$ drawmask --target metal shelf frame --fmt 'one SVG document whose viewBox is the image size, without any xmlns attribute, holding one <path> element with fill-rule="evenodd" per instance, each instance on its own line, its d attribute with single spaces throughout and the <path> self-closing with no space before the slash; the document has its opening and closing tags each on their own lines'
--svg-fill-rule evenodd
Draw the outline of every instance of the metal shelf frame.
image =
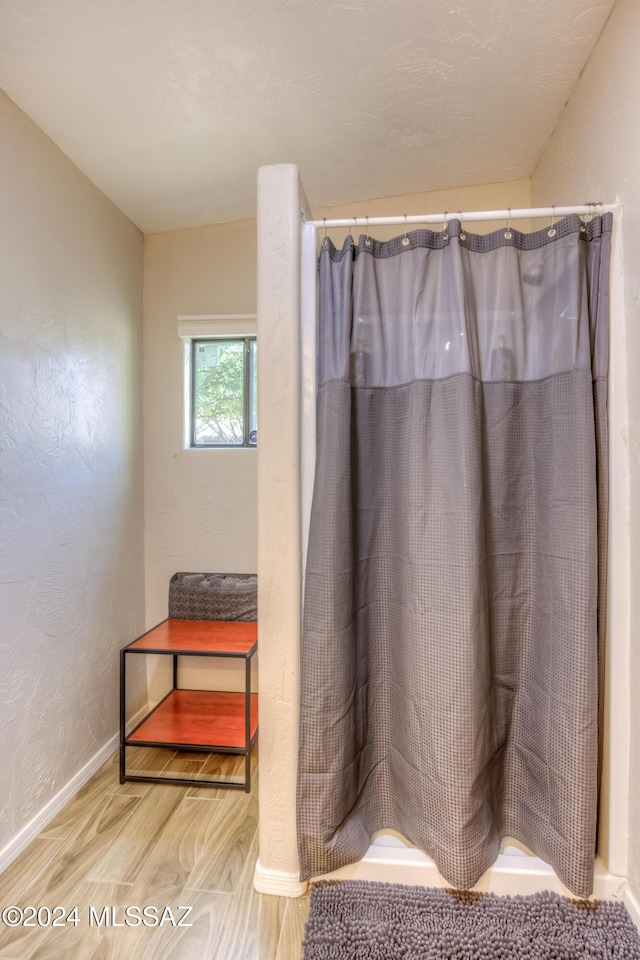
<svg viewBox="0 0 640 960">
<path fill-rule="evenodd" d="M 257 651 L 257 639 L 247 651 L 188 649 L 147 646 L 137 649 L 135 644 L 169 621 L 164 620 L 120 650 L 120 751 L 119 766 L 120 782 L 145 782 L 193 787 L 207 786 L 220 788 L 242 790 L 249 794 L 251 787 L 251 752 L 258 738 L 259 724 L 256 719 L 256 729 L 251 733 L 252 696 L 258 697 L 251 692 L 251 671 L 252 659 Z M 178 690 L 192 689 L 178 687 L 178 657 L 191 656 L 214 658 L 227 658 L 245 661 L 244 714 L 244 742 L 238 745 L 183 742 L 153 739 L 144 740 L 132 738 L 167 701 Z M 203 752 L 236 755 L 244 755 L 244 781 L 240 782 L 133 774 L 126 772 L 126 751 L 128 747 L 168 748 L 188 752 Z M 128 733 L 126 729 L 126 665 L 128 655 L 155 655 L 172 657 L 172 686 L 165 696 Z M 222 691 L 193 691 L 211 694 L 212 703 Z M 209 621 L 181 621 L 185 623 L 201 624 Z"/>
</svg>

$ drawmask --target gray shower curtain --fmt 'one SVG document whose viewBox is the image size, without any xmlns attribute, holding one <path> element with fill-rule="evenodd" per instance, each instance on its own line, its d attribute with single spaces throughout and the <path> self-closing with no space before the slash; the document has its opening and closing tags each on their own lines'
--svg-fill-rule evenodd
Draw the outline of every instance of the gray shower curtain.
<svg viewBox="0 0 640 960">
<path fill-rule="evenodd" d="M 305 583 L 297 821 L 302 879 L 323 874 L 363 857 L 376 830 L 393 828 L 433 858 L 445 880 L 459 888 L 471 887 L 496 858 L 503 836 L 515 837 L 548 863 L 576 895 L 592 893 L 601 746 L 607 503 L 607 400 L 609 263 L 612 216 L 608 214 L 584 224 L 577 215 L 531 234 L 501 230 L 485 236 L 470 234 L 455 220 L 442 232 L 419 230 L 387 242 L 348 238 L 340 251 L 328 238 L 321 245 L 317 462 Z"/>
</svg>

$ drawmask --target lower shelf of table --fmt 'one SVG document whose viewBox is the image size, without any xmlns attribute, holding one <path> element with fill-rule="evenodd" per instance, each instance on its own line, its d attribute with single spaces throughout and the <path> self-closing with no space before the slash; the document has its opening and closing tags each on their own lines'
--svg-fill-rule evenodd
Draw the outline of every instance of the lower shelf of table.
<svg viewBox="0 0 640 960">
<path fill-rule="evenodd" d="M 230 752 L 245 752 L 251 746 L 246 741 L 246 708 L 245 694 L 241 692 L 213 691 L 174 689 L 125 740 L 126 745 L 151 745 L 188 746 Z M 258 694 L 250 694 L 250 741 L 253 741 L 258 728 Z"/>
</svg>

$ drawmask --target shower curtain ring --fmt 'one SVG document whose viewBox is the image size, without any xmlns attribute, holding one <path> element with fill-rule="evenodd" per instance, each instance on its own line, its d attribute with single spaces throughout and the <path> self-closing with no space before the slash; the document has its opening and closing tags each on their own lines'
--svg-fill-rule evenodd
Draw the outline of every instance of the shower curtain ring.
<svg viewBox="0 0 640 960">
<path fill-rule="evenodd" d="M 548 232 L 548 237 L 553 237 L 557 234 L 554 226 L 555 218 L 555 205 L 552 205 L 551 226 Z"/>
<path fill-rule="evenodd" d="M 366 219 L 366 230 L 367 234 L 364 241 L 366 246 L 370 246 L 371 245 L 371 241 L 369 233 L 370 232 L 369 221 L 369 217 L 367 214 Z"/>
<path fill-rule="evenodd" d="M 459 211 L 460 221 L 461 228 L 460 229 L 459 239 L 462 241 L 466 241 L 466 235 L 464 231 L 463 215 L 463 211 Z"/>
<path fill-rule="evenodd" d="M 404 237 L 402 242 L 403 246 L 408 246 L 410 242 L 410 241 L 407 235 L 407 214 L 405 214 L 404 217 Z"/>
<path fill-rule="evenodd" d="M 508 210 L 507 229 L 503 237 L 508 240 L 511 240 L 513 235 L 510 228 L 511 209 L 509 206 Z"/>
<path fill-rule="evenodd" d="M 322 242 L 323 246 L 327 241 L 327 231 L 326 222 L 326 218 L 327 217 L 323 218 L 324 228 L 324 234 Z"/>
<path fill-rule="evenodd" d="M 586 225 L 590 220 L 590 203 L 585 202 L 584 206 L 588 206 L 588 212 L 586 213 L 580 214 L 580 218 L 581 222 L 580 230 L 581 234 L 586 232 Z"/>
<path fill-rule="evenodd" d="M 584 204 L 588 209 L 588 213 L 579 215 L 582 222 L 580 229 L 580 233 L 586 233 L 586 225 L 591 222 L 595 218 L 596 205 L 592 202 L 587 202 Z"/>
<path fill-rule="evenodd" d="M 443 237 L 444 241 L 449 239 L 448 230 L 448 223 L 447 216 L 448 212 L 446 210 L 444 213 L 444 220 Z"/>
</svg>

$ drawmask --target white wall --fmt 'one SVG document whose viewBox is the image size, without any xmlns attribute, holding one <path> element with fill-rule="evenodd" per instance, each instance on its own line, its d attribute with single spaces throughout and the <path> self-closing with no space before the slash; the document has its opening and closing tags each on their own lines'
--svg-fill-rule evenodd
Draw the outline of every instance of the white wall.
<svg viewBox="0 0 640 960">
<path fill-rule="evenodd" d="M 614 556 L 616 587 L 631 598 L 627 608 L 614 611 L 619 630 L 614 641 L 619 648 L 631 639 L 631 670 L 628 679 L 626 657 L 609 671 L 609 684 L 618 690 L 610 699 L 611 723 L 627 722 L 624 714 L 629 682 L 631 693 L 631 729 L 628 872 L 630 885 L 636 896 L 640 895 L 640 685 L 640 594 L 636 586 L 640 578 L 640 504 L 635 493 L 640 483 L 640 164 L 640 133 L 637 92 L 640 88 L 640 4 L 635 0 L 619 0 L 609 20 L 535 172 L 531 186 L 534 204 L 577 203 L 594 200 L 613 201 L 618 194 L 623 204 L 622 231 L 624 302 L 614 306 L 612 321 L 612 351 L 610 369 L 613 390 L 611 402 L 619 408 L 628 406 L 628 425 L 623 425 L 620 436 L 610 438 L 628 461 L 628 477 L 621 476 L 612 489 L 611 506 L 615 513 L 623 502 L 626 508 L 620 522 L 624 533 L 630 533 L 630 562 Z M 626 732 L 623 726 L 617 739 L 624 749 Z M 613 775 L 612 790 L 619 793 L 621 786 Z M 626 374 L 626 397 L 618 395 Z M 631 499 L 626 500 L 630 483 Z"/>
<path fill-rule="evenodd" d="M 257 545 L 257 458 L 255 449 L 184 449 L 183 424 L 184 371 L 183 346 L 177 334 L 177 315 L 250 314 L 256 311 L 256 250 L 255 221 L 246 221 L 146 236 L 144 266 L 144 411 L 146 623 L 148 628 L 167 617 L 168 586 L 171 575 L 178 571 L 204 571 L 255 572 Z"/>
<path fill-rule="evenodd" d="M 256 309 L 256 221 L 241 221 L 145 236 L 144 265 L 144 423 L 146 624 L 148 629 L 167 617 L 169 579 L 177 571 L 256 572 L 257 559 L 257 449 L 185 449 L 183 408 L 184 396 L 184 345 L 178 337 L 178 315 L 254 314 Z M 236 660 L 181 658 L 179 683 L 184 686 L 217 689 L 244 689 L 244 666 Z M 150 697 L 155 700 L 167 692 L 170 663 L 147 658 Z M 257 657 L 253 658 L 253 686 L 257 688 Z"/>
<path fill-rule="evenodd" d="M 0 567 L 0 850 L 7 844 L 116 732 L 118 721 L 118 648 L 138 634 L 143 624 L 143 554 L 140 367 L 141 352 L 142 235 L 4 94 L 0 98 Z"/>
<path fill-rule="evenodd" d="M 313 211 L 314 218 L 341 218 L 355 216 L 394 216 L 432 214 L 444 212 L 491 210 L 506 208 L 527 208 L 531 206 L 531 182 L 527 179 L 507 181 L 415 194 L 396 196 L 320 208 Z M 384 240 L 397 235 L 403 229 L 396 226 L 377 226 L 370 229 L 371 235 Z M 498 229 L 503 225 L 498 222 L 473 222 L 469 227 L 469 232 L 483 233 Z M 341 244 L 348 233 L 354 233 L 354 228 L 334 228 L 328 231 L 336 245 Z M 524 231 L 529 230 L 529 220 L 521 220 L 514 226 Z M 355 233 L 365 233 L 367 228 L 358 227 Z"/>
</svg>

